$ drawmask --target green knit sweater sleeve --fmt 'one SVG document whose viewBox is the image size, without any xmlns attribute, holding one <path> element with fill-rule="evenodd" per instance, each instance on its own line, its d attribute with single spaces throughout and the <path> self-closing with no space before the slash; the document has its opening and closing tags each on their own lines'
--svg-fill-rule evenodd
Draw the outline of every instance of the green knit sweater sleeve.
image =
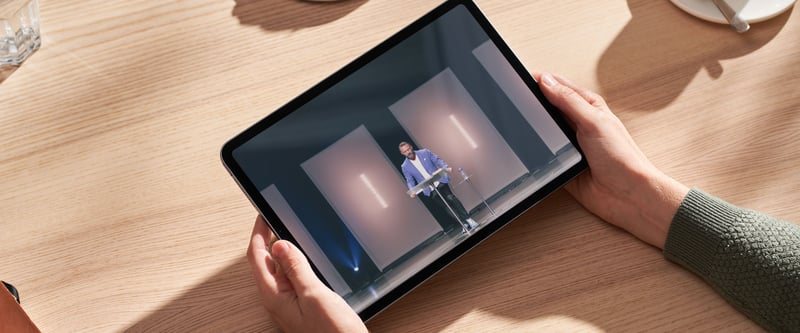
<svg viewBox="0 0 800 333">
<path fill-rule="evenodd" d="M 672 221 L 664 247 L 664 254 L 668 259 L 681 265 L 700 276 L 737 309 L 768 330 L 776 332 L 800 332 L 800 226 L 770 217 L 755 211 L 737 207 L 696 189 L 692 189 L 684 199 Z"/>
</svg>

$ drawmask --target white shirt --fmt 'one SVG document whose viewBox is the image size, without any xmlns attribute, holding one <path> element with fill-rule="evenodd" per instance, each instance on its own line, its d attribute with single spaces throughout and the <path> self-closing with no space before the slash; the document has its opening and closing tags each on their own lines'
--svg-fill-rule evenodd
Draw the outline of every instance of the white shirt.
<svg viewBox="0 0 800 333">
<path fill-rule="evenodd" d="M 411 162 L 422 175 L 426 180 L 432 177 L 432 175 L 426 171 L 421 162 L 420 158 L 417 155 L 417 158 L 413 159 L 414 160 L 409 159 Z M 434 182 L 434 186 L 438 187 L 439 183 L 438 181 Z"/>
</svg>

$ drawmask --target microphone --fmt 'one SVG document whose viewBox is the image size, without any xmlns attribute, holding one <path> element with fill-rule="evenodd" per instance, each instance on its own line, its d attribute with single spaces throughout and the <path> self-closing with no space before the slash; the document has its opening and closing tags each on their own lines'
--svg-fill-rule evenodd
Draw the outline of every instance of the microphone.
<svg viewBox="0 0 800 333">
<path fill-rule="evenodd" d="M 461 176 L 465 179 L 467 179 L 467 176 L 463 169 L 464 168 L 459 167 L 458 170 Z"/>
</svg>

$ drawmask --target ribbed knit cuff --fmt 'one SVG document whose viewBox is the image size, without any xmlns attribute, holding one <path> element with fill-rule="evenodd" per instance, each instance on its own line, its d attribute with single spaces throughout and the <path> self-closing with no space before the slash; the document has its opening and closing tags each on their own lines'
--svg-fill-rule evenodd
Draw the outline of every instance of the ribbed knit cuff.
<svg viewBox="0 0 800 333">
<path fill-rule="evenodd" d="M 665 243 L 663 252 L 666 258 L 677 263 L 702 276 L 708 276 L 708 267 L 713 261 L 715 255 L 718 251 L 721 240 L 721 235 L 725 235 L 730 229 L 730 225 L 736 218 L 740 209 L 722 200 L 693 187 L 685 197 L 671 223 Z"/>
</svg>

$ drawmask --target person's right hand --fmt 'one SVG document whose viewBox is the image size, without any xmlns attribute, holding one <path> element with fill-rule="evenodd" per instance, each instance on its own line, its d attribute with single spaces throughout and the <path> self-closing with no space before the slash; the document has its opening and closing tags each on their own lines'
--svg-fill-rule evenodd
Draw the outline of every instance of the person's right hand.
<svg viewBox="0 0 800 333">
<path fill-rule="evenodd" d="M 586 156 L 590 169 L 565 186 L 568 192 L 588 210 L 608 222 L 624 229 L 646 242 L 662 249 L 673 217 L 689 189 L 657 169 L 640 150 L 622 123 L 611 111 L 603 99 L 595 93 L 582 89 L 564 78 L 547 73 L 534 74 L 548 100 L 565 114 L 576 130 L 578 142 Z"/>
</svg>

